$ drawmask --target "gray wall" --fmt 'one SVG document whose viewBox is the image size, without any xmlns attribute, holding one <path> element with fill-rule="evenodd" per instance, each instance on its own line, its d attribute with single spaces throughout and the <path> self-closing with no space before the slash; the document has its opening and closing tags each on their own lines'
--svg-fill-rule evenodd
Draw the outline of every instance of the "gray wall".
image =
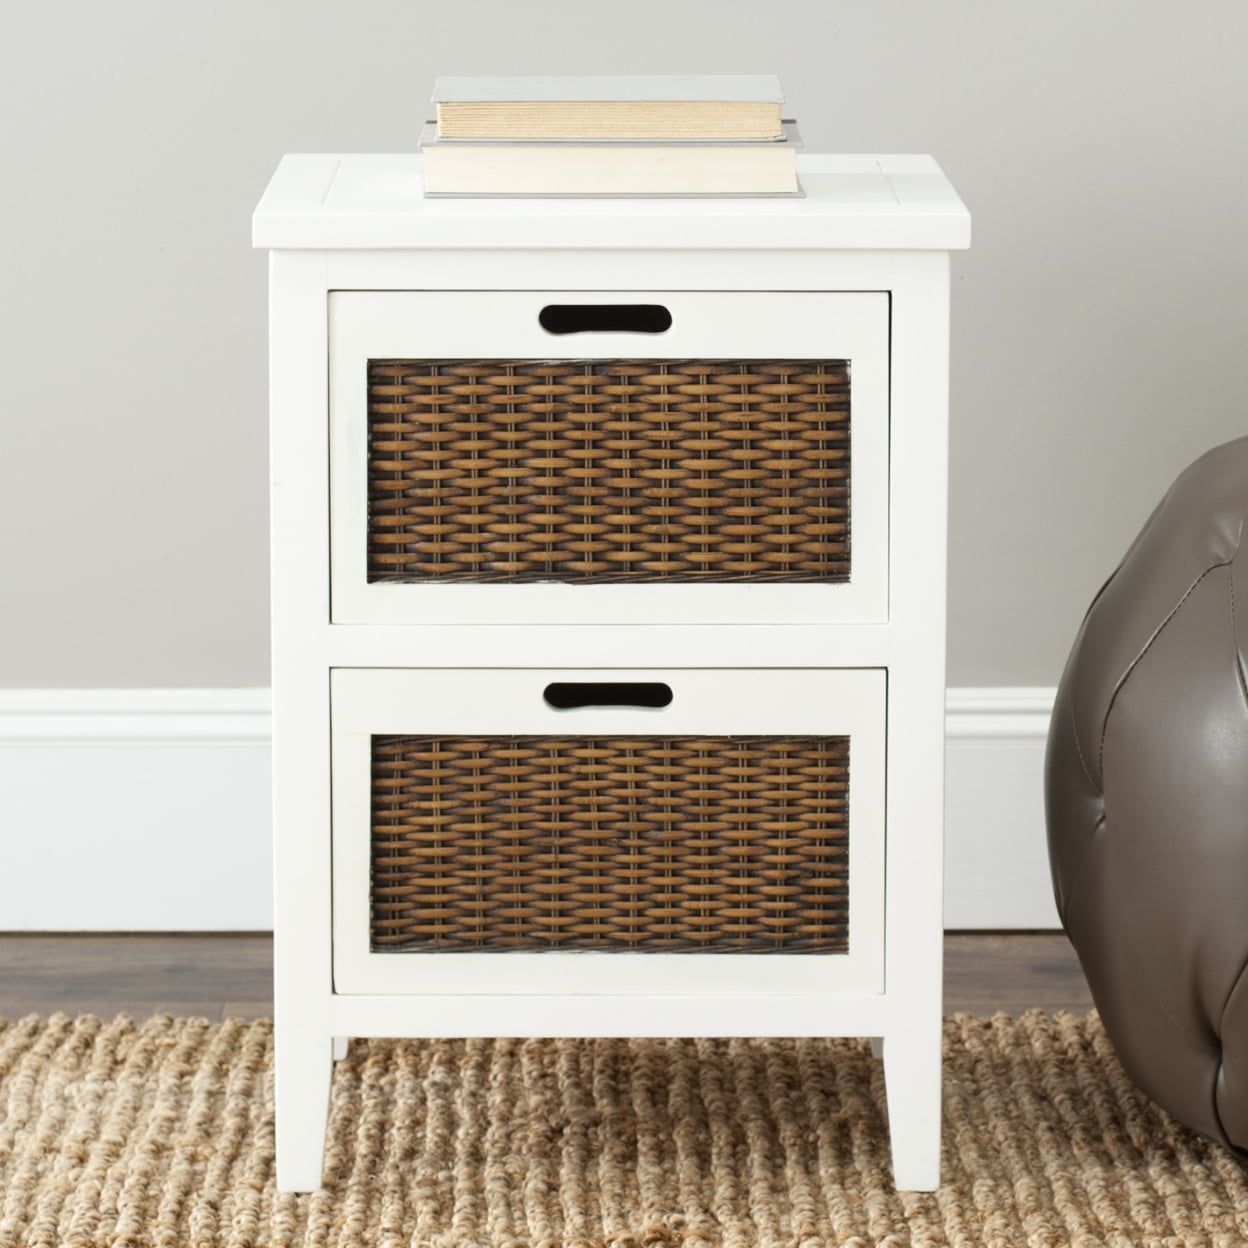
<svg viewBox="0 0 1248 1248">
<path fill-rule="evenodd" d="M 952 484 L 951 684 L 1052 684 L 1083 607 L 1174 473 L 1207 446 L 1240 433 L 1248 417 L 1243 376 L 1248 305 L 1248 74 L 1248 6 L 1240 0 L 1015 3 L 1010 0 L 725 2 L 446 0 L 437 4 L 257 1 L 77 3 L 13 8 L 0 87 L 3 166 L 0 465 L 0 686 L 258 685 L 267 682 L 264 257 L 248 250 L 248 214 L 282 151 L 411 149 L 436 73 L 778 71 L 810 150 L 933 152 L 975 213 L 975 248 L 955 261 Z"/>
</svg>

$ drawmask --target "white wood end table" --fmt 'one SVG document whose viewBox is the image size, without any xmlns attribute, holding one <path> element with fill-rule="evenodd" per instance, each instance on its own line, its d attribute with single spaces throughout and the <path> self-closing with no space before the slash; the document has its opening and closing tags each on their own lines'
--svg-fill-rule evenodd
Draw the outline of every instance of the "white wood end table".
<svg viewBox="0 0 1248 1248">
<path fill-rule="evenodd" d="M 270 251 L 277 1171 L 283 1191 L 319 1187 L 333 1062 L 353 1036 L 871 1036 L 884 1060 L 896 1185 L 931 1190 L 940 1180 L 942 857 L 950 252 L 970 245 L 970 216 L 928 156 L 803 156 L 804 199 L 424 199 L 419 156 L 298 155 L 284 158 L 254 214 L 254 245 Z"/>
</svg>

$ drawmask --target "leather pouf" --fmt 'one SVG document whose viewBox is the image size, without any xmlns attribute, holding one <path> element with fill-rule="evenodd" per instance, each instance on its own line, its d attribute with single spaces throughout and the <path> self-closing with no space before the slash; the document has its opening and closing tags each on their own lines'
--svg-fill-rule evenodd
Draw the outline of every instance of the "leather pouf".
<svg viewBox="0 0 1248 1248">
<path fill-rule="evenodd" d="M 1129 1075 L 1158 1103 L 1184 1123 L 1248 1157 L 1248 720 L 1246 665 L 1248 638 L 1248 555 L 1240 548 L 1248 497 L 1247 437 L 1211 450 L 1179 476 L 1088 610 L 1061 681 L 1048 741 L 1046 787 L 1050 860 L 1059 913 L 1080 958 L 1105 1026 Z"/>
</svg>

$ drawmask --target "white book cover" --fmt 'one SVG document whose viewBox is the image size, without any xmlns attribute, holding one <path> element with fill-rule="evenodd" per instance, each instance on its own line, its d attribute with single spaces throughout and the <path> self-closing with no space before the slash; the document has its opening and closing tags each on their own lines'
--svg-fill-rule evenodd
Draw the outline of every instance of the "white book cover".
<svg viewBox="0 0 1248 1248">
<path fill-rule="evenodd" d="M 421 144 L 426 195 L 571 196 L 597 197 L 665 195 L 801 195 L 796 174 L 796 143 L 709 143 L 705 144 L 448 142 L 434 139 L 433 127 L 427 127 Z"/>
</svg>

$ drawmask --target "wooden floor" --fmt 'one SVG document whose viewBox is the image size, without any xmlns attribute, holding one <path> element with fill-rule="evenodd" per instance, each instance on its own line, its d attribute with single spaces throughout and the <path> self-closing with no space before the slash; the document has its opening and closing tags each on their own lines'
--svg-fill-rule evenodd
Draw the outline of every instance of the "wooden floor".
<svg viewBox="0 0 1248 1248">
<path fill-rule="evenodd" d="M 0 935 L 0 1017 L 12 1019 L 31 1013 L 92 1013 L 107 1017 L 123 1011 L 139 1017 L 160 1013 L 218 1019 L 226 1016 L 261 1017 L 271 1014 L 272 991 L 271 974 L 272 941 L 269 935 L 109 935 Z M 1091 1005 L 1084 978 L 1065 936 L 1053 933 L 973 934 L 946 936 L 946 1011 L 987 1015 L 1000 1011 L 1019 1013 L 1032 1008 L 1086 1011 Z"/>
</svg>

